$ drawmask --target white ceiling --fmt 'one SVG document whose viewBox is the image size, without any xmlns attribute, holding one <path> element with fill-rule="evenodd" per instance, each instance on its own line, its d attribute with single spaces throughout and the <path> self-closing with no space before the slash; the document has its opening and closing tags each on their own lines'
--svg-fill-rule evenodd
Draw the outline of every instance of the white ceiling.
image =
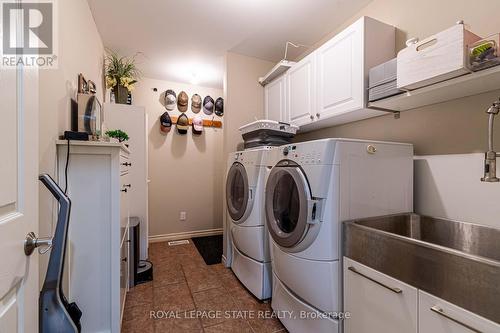
<svg viewBox="0 0 500 333">
<path fill-rule="evenodd" d="M 223 57 L 226 50 L 275 62 L 282 60 L 284 53 L 284 45 L 287 40 L 308 45 L 312 45 L 353 15 L 371 0 L 146 0 L 88 0 L 98 28 L 105 46 L 124 55 L 131 55 L 141 51 L 145 56 L 139 56 L 138 61 L 144 77 L 198 84 L 205 86 L 222 88 L 223 66 Z M 293 59 L 305 50 L 289 50 L 289 59 Z"/>
</svg>

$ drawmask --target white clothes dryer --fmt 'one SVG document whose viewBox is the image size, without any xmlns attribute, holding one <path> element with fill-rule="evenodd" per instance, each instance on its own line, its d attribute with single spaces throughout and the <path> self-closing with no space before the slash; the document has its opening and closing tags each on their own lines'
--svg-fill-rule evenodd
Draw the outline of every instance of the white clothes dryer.
<svg viewBox="0 0 500 333">
<path fill-rule="evenodd" d="M 274 166 L 266 181 L 265 207 L 268 230 L 272 239 L 271 244 L 273 279 L 272 308 L 279 313 L 293 312 L 295 316 L 284 316 L 282 323 L 291 332 L 338 332 L 340 327 L 336 314 L 342 310 L 341 259 L 341 222 L 350 219 L 407 212 L 413 211 L 413 145 L 407 144 L 346 139 L 327 139 L 282 146 L 270 152 L 269 159 Z"/>
</svg>

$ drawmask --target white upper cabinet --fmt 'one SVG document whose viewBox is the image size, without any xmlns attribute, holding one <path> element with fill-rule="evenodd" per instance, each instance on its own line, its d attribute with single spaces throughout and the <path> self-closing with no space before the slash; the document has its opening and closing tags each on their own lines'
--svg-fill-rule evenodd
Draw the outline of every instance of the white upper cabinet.
<svg viewBox="0 0 500 333">
<path fill-rule="evenodd" d="M 368 71 L 372 67 L 389 60 L 395 57 L 395 28 L 391 26 L 368 17 L 363 17 L 338 34 L 307 57 L 293 66 L 287 73 L 288 80 L 287 97 L 289 114 L 291 123 L 300 126 L 302 131 L 306 131 L 378 116 L 386 113 L 367 108 Z"/>
<path fill-rule="evenodd" d="M 314 120 L 316 92 L 316 54 L 312 53 L 293 66 L 286 74 L 286 97 L 288 114 L 290 119 L 290 123 L 299 126 L 309 124 Z"/>
<path fill-rule="evenodd" d="M 342 32 L 329 41 L 317 50 L 318 100 L 318 116 L 325 118 L 363 107 L 364 100 L 363 49 L 363 26 L 362 21 L 359 21 Z"/>
<path fill-rule="evenodd" d="M 288 115 L 287 117 L 286 102 L 285 88 L 286 82 L 286 76 L 282 75 L 281 77 L 277 78 L 265 86 L 265 109 L 266 119 L 285 122 L 289 122 Z"/>
</svg>

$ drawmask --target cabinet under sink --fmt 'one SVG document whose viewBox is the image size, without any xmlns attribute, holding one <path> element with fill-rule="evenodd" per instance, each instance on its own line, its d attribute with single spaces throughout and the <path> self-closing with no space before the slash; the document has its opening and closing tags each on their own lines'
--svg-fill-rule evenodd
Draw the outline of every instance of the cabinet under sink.
<svg viewBox="0 0 500 333">
<path fill-rule="evenodd" d="M 353 311 L 351 322 L 345 322 L 346 332 L 362 333 L 374 330 L 363 330 L 362 327 L 377 327 L 381 318 L 392 319 L 383 321 L 388 326 L 383 332 L 418 332 L 444 332 L 500 332 L 500 286 L 500 230 L 480 225 L 416 215 L 409 213 L 348 221 L 343 223 L 344 271 L 344 311 Z M 370 313 L 379 313 L 376 317 L 371 318 Z M 403 323 L 401 327 L 396 326 L 400 319 Z M 357 315 L 361 322 L 356 321 Z"/>
</svg>

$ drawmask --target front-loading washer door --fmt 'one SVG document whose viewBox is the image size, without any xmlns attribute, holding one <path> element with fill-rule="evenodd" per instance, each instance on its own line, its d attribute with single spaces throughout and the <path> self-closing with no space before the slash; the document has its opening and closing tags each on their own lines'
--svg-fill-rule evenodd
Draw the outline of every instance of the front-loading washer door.
<svg viewBox="0 0 500 333">
<path fill-rule="evenodd" d="M 266 187 L 265 205 L 266 213 L 266 220 L 270 234 L 274 241 L 279 245 L 286 248 L 290 248 L 295 246 L 303 240 L 307 233 L 310 225 L 315 221 L 316 207 L 311 205 L 314 201 L 311 196 L 311 192 L 306 177 L 298 165 L 291 165 L 286 161 L 282 161 L 274 168 L 269 175 Z"/>
<path fill-rule="evenodd" d="M 234 222 L 238 222 L 243 216 L 248 208 L 249 200 L 249 189 L 247 173 L 244 166 L 240 163 L 236 162 L 231 167 L 228 173 L 226 184 L 226 199 L 228 212 Z"/>
</svg>

